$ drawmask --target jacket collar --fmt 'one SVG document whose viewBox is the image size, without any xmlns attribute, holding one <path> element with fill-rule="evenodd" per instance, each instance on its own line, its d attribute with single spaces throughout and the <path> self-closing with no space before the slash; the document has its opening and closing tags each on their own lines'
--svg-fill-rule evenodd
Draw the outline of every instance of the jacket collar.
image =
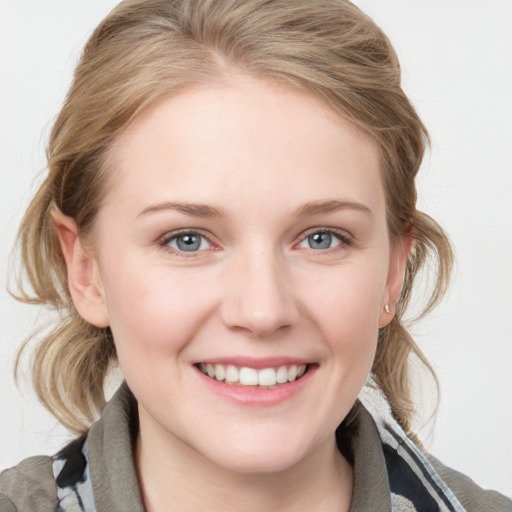
<svg viewBox="0 0 512 512">
<path fill-rule="evenodd" d="M 138 431 L 137 402 L 124 382 L 104 409 L 101 419 L 92 426 L 88 435 L 88 452 L 89 466 L 97 512 L 144 512 L 133 460 L 133 448 Z M 353 459 L 354 473 L 354 488 L 350 512 L 367 512 L 379 504 L 379 511 L 385 512 L 391 510 L 390 494 L 384 457 L 378 430 L 371 416 L 359 401 L 352 410 L 350 423 L 340 425 L 336 434 L 339 446 L 345 445 L 349 458 Z"/>
</svg>

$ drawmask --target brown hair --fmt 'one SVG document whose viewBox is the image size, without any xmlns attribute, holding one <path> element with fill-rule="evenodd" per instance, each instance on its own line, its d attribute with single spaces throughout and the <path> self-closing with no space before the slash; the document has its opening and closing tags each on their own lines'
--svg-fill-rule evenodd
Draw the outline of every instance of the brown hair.
<svg viewBox="0 0 512 512">
<path fill-rule="evenodd" d="M 100 24 L 89 39 L 75 73 L 69 93 L 52 130 L 48 148 L 48 174 L 25 214 L 18 237 L 25 274 L 34 293 L 27 294 L 19 282 L 21 301 L 48 305 L 59 312 L 59 321 L 38 343 L 33 364 L 33 378 L 36 391 L 47 408 L 68 428 L 83 432 L 104 403 L 104 381 L 116 353 L 109 329 L 92 326 L 81 318 L 74 307 L 67 286 L 65 264 L 50 212 L 55 206 L 76 221 L 81 236 L 88 235 L 108 186 L 108 151 L 122 132 L 139 113 L 161 95 L 176 92 L 190 86 L 220 80 L 236 72 L 283 84 L 319 98 L 335 111 L 353 122 L 378 143 L 382 156 L 382 170 L 386 193 L 388 224 L 392 240 L 411 235 L 415 242 L 408 261 L 405 282 L 393 321 L 381 331 L 373 372 L 375 381 L 386 394 L 394 415 L 407 432 L 414 411 L 409 384 L 410 354 L 414 354 L 434 373 L 402 323 L 417 274 L 430 257 L 437 263 L 437 282 L 425 312 L 438 303 L 447 286 L 453 255 L 444 231 L 430 218 L 416 209 L 415 180 L 429 135 L 402 89 L 399 62 L 391 44 L 375 23 L 347 0 L 125 0 Z"/>
</svg>

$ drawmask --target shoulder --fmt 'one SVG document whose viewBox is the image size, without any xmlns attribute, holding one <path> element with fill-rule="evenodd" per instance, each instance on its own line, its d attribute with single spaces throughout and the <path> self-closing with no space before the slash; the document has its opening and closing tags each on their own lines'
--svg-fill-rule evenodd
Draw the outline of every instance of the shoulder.
<svg viewBox="0 0 512 512">
<path fill-rule="evenodd" d="M 26 459 L 14 467 L 3 471 L 0 475 L 0 512 L 49 512 L 57 510 L 56 488 L 52 468 L 52 458 L 47 456 L 39 456 Z"/>
<path fill-rule="evenodd" d="M 512 500 L 495 491 L 489 490 L 485 490 L 480 487 L 467 476 L 446 466 L 433 456 L 429 454 L 427 458 L 443 481 L 447 484 L 468 512 L 512 512 Z"/>
<path fill-rule="evenodd" d="M 366 429 L 369 433 L 365 438 L 378 436 L 380 446 L 374 446 L 374 451 L 380 451 L 384 460 L 381 471 L 386 473 L 392 501 L 401 510 L 408 506 L 407 510 L 462 510 L 461 505 L 466 512 L 512 512 L 512 500 L 497 492 L 483 489 L 476 484 L 468 477 L 446 466 L 427 452 L 419 441 L 406 434 L 393 416 L 386 398 L 377 387 L 365 386 L 359 397 L 360 401 L 356 411 L 358 415 L 358 424 L 373 423 L 374 429 Z M 366 472 L 375 471 L 376 463 L 366 466 Z M 368 443 L 366 438 L 363 442 L 366 451 Z"/>
</svg>

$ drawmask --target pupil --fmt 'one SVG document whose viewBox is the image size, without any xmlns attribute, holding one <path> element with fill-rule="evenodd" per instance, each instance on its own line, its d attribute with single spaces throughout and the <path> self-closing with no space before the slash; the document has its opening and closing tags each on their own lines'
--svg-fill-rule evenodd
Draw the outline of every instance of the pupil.
<svg viewBox="0 0 512 512">
<path fill-rule="evenodd" d="M 199 249 L 201 241 L 199 236 L 191 234 L 183 235 L 177 238 L 177 245 L 180 250 L 187 251 L 194 251 Z"/>
<path fill-rule="evenodd" d="M 310 248 L 317 249 L 325 249 L 330 247 L 332 238 L 330 234 L 326 233 L 316 233 L 309 236 L 308 241 Z"/>
</svg>

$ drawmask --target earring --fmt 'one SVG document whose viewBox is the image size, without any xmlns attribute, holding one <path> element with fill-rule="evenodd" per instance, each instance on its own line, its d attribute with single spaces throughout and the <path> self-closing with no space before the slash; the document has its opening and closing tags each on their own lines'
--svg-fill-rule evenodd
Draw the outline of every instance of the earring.
<svg viewBox="0 0 512 512">
<path fill-rule="evenodd" d="M 388 304 L 385 304 L 384 307 L 384 309 L 387 314 L 391 314 L 391 312 L 390 308 Z"/>
</svg>

